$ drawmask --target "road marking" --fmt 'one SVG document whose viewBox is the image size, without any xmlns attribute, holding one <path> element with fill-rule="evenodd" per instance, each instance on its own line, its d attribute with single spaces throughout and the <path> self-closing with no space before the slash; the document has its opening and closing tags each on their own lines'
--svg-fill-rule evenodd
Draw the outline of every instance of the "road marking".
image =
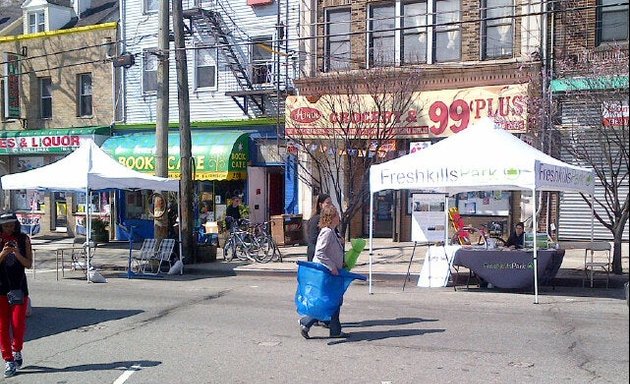
<svg viewBox="0 0 630 384">
<path fill-rule="evenodd" d="M 132 368 L 125 371 L 115 380 L 113 384 L 123 384 L 131 375 L 137 371 L 139 371 L 141 367 L 140 365 L 134 365 L 130 367 Z"/>
</svg>

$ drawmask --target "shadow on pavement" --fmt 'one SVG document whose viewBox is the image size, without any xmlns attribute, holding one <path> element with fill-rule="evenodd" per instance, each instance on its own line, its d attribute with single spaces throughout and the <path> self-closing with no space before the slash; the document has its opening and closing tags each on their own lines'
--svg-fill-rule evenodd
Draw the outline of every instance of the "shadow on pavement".
<svg viewBox="0 0 630 384">
<path fill-rule="evenodd" d="M 147 367 L 154 367 L 160 365 L 162 362 L 146 360 L 142 360 L 138 361 L 125 361 L 106 363 L 101 363 L 85 364 L 65 367 L 63 368 L 55 368 L 33 365 L 29 365 L 25 366 L 19 370 L 19 375 L 38 373 L 78 372 L 101 371 L 107 371 L 111 370 L 124 371 L 130 369 L 138 371 Z"/>
<path fill-rule="evenodd" d="M 335 339 L 327 344 L 330 345 L 334 345 L 351 342 L 384 340 L 383 339 L 403 337 L 416 336 L 433 333 L 441 333 L 446 331 L 443 329 L 402 329 L 398 330 L 394 329 L 395 330 L 377 331 L 358 331 L 349 333 L 348 337 L 344 339 Z"/>
<path fill-rule="evenodd" d="M 33 316 L 29 319 L 27 330 L 25 337 L 25 341 L 30 341 L 49 336 L 73 330 L 79 332 L 86 331 L 100 323 L 112 320 L 116 320 L 136 315 L 144 311 L 138 310 L 114 310 L 92 309 L 58 308 L 60 307 L 33 307 Z"/>
<path fill-rule="evenodd" d="M 374 320 L 369 320 L 357 322 L 343 322 L 342 324 L 343 328 L 350 327 L 360 327 L 381 326 L 404 325 L 423 322 L 432 322 L 439 321 L 436 319 L 426 319 L 414 317 L 407 317 L 403 318 L 388 319 Z"/>
</svg>

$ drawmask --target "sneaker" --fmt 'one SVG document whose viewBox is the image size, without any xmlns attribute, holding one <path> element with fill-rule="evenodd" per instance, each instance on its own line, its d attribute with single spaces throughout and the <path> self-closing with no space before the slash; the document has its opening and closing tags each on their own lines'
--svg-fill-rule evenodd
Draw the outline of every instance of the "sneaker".
<svg viewBox="0 0 630 384">
<path fill-rule="evenodd" d="M 4 377 L 6 378 L 14 376 L 17 372 L 17 368 L 15 362 L 11 361 L 7 361 L 5 365 Z"/>
<path fill-rule="evenodd" d="M 302 321 L 298 321 L 299 323 L 300 329 L 300 333 L 302 337 L 306 339 L 310 339 L 309 333 L 309 328 L 305 326 L 300 322 Z"/>
<path fill-rule="evenodd" d="M 349 334 L 344 332 L 340 332 L 339 334 L 335 335 L 331 335 L 328 337 L 333 338 L 345 338 L 349 337 Z"/>
<path fill-rule="evenodd" d="M 23 361 L 23 360 L 21 352 L 13 352 L 14 361 L 18 369 L 22 367 Z"/>
</svg>

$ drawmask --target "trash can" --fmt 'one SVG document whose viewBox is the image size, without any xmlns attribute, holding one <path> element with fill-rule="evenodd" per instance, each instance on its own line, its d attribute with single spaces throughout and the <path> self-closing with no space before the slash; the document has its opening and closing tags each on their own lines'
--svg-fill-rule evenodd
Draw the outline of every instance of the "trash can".
<svg viewBox="0 0 630 384">
<path fill-rule="evenodd" d="M 303 243 L 303 231 L 302 227 L 303 223 L 301 214 L 285 214 L 279 215 L 271 216 L 271 231 L 272 237 L 277 245 L 294 245 Z"/>
</svg>

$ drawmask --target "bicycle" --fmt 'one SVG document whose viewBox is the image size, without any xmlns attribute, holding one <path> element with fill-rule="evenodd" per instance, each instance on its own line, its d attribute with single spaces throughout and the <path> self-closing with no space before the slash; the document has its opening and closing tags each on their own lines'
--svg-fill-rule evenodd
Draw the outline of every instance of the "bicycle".
<svg viewBox="0 0 630 384">
<path fill-rule="evenodd" d="M 266 263 L 273 260 L 277 260 L 282 261 L 280 250 L 267 229 L 270 223 L 266 222 L 257 224 L 250 224 L 246 219 L 242 219 L 238 225 L 231 220 L 227 220 L 230 230 L 230 235 L 226 241 L 223 251 L 225 261 L 231 261 L 235 257 L 243 261 L 254 261 L 260 263 Z"/>
</svg>

